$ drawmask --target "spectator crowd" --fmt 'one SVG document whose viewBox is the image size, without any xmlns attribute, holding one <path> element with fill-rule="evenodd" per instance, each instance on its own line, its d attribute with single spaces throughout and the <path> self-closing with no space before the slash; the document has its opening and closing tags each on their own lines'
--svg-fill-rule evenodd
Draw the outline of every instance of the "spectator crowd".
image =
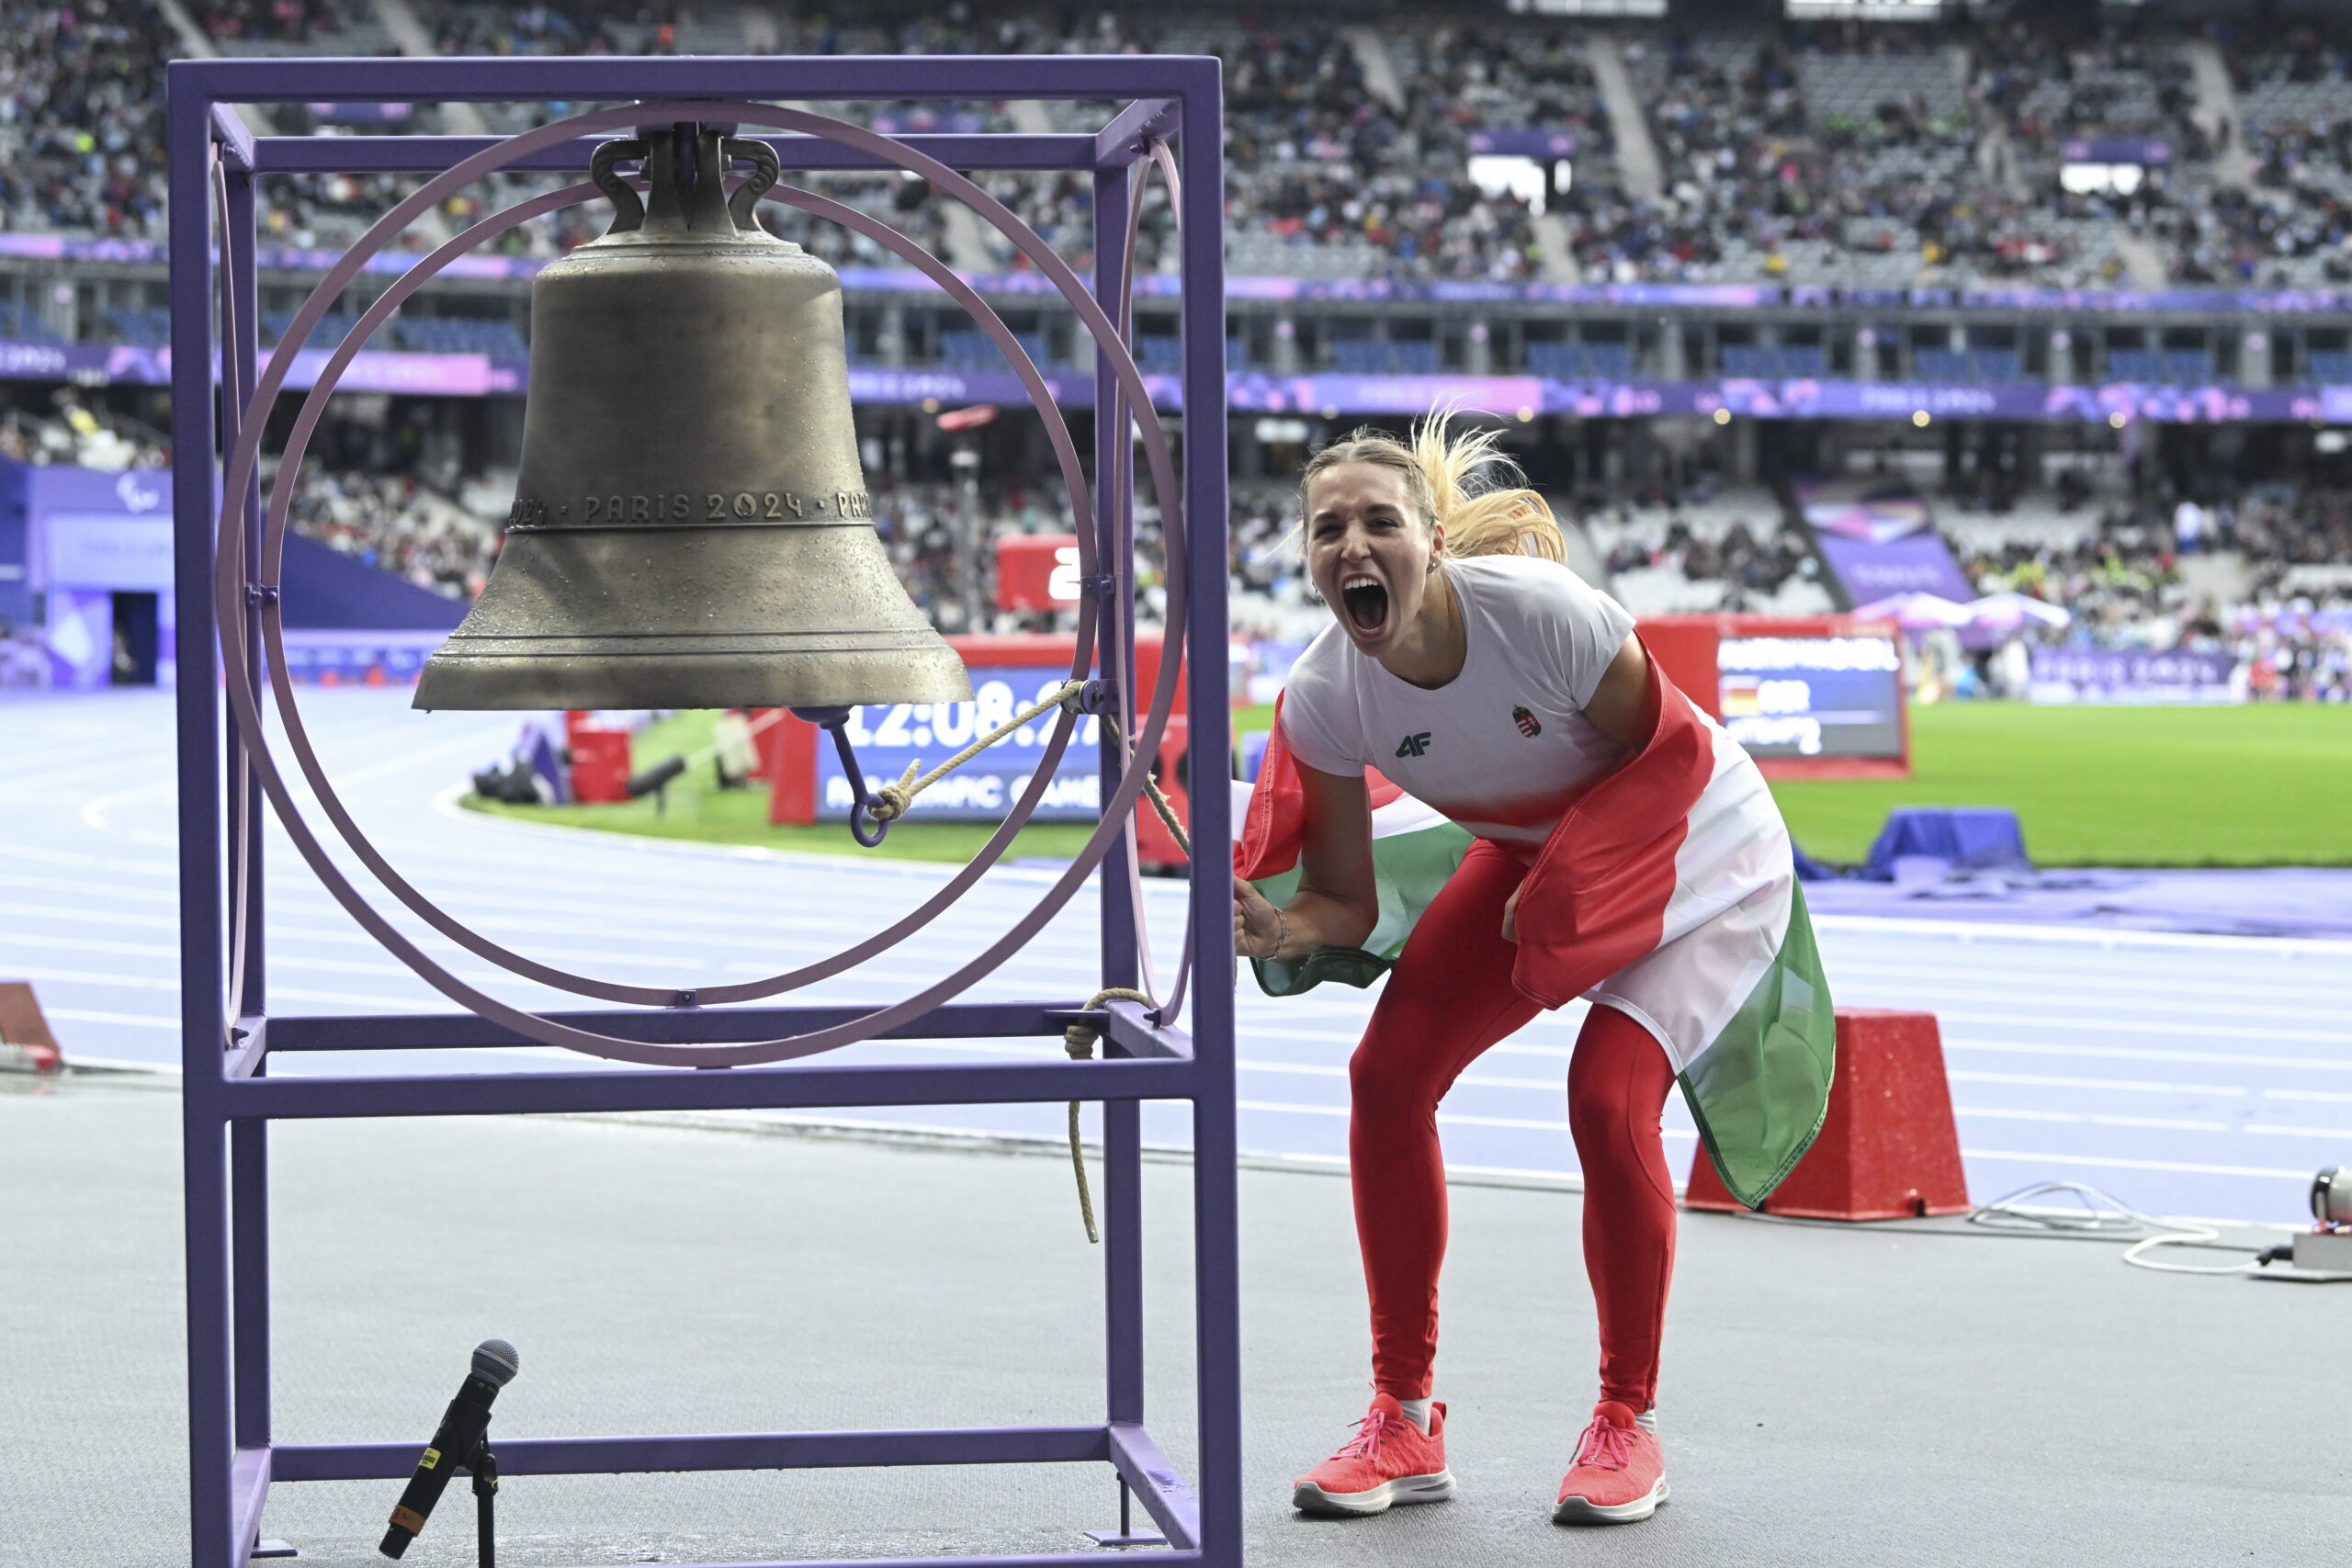
<svg viewBox="0 0 2352 1568">
<path fill-rule="evenodd" d="M 1950 280 L 2009 280 L 2069 286 L 2352 282 L 2352 20 L 2280 29 L 2211 25 L 2203 36 L 2140 13 L 2018 5 L 1958 10 L 1944 23 L 1576 24 L 1533 15 L 1471 19 L 1442 9 L 1385 15 L 1378 28 L 1235 10 L 1055 10 L 1022 3 L 871 7 L 842 17 L 786 2 L 694 11 L 672 0 L 628 7 L 571 0 L 519 6 L 434 0 L 418 8 L 431 48 L 446 55 L 658 52 L 1214 52 L 1227 61 L 1228 207 L 1235 270 L 1354 277 L 1795 282 L 1861 288 Z M 397 45 L 369 0 L 197 0 L 178 28 L 153 0 L 0 1 L 0 220 L 16 230 L 163 237 L 162 63 L 200 47 L 232 54 L 392 52 Z M 911 232 L 963 266 L 1019 267 L 1023 259 L 911 181 L 823 175 L 817 187 Z M 410 185 L 401 177 L 322 176 L 279 182 L 267 218 L 274 237 L 297 245 L 345 239 Z M 839 105 L 847 117 L 894 130 L 1060 129 L 1098 123 L 1110 106 L 970 102 Z M 1543 131 L 1571 149 L 1544 196 L 1474 182 L 1466 165 L 1475 137 Z M 1066 175 L 992 178 L 990 186 L 1072 255 L 1091 246 L 1090 187 Z M 774 221 L 839 262 L 888 260 L 873 241 L 781 212 Z M 548 181 L 516 175 L 457 196 L 413 244 Z M 475 113 L 499 131 L 585 106 L 425 107 L 420 123 L 447 128 Z M 554 254 L 598 231 L 585 209 L 516 231 L 512 248 Z M 1147 265 L 1172 265 L 1164 195 L 1153 193 Z M 2086 185 L 2065 176 L 2086 147 L 2132 173 Z M 2192 68 L 2199 49 L 2220 61 L 2229 93 Z M 1601 78 L 1621 71 L 1626 93 L 1613 117 Z M 296 130 L 331 105 L 276 109 Z"/>
</svg>

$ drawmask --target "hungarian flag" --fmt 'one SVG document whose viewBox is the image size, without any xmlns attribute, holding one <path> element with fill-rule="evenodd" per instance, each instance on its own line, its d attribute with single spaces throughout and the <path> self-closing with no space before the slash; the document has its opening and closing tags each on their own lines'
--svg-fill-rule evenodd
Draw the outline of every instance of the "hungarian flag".
<svg viewBox="0 0 2352 1568">
<path fill-rule="evenodd" d="M 1647 1028 L 1669 1055 L 1703 1145 L 1726 1189 L 1747 1206 L 1758 1206 L 1808 1149 L 1826 1115 L 1836 1038 L 1831 1001 L 1794 868 L 1792 842 L 1758 770 L 1737 745 L 1652 664 L 1651 739 L 1626 764 L 1586 792 L 1568 810 L 1537 855 L 1518 900 L 1516 985 L 1551 1009 L 1580 996 L 1618 1008 Z M 1293 996 L 1328 979 L 1364 987 L 1392 964 L 1419 918 L 1470 847 L 1472 835 L 1375 773 L 1368 773 L 1380 919 L 1362 949 L 1324 949 L 1295 962 L 1252 961 L 1261 987 L 1271 996 Z M 1235 872 L 1278 905 L 1295 892 L 1305 809 L 1299 774 L 1277 724 L 1255 787 L 1237 784 Z"/>
</svg>

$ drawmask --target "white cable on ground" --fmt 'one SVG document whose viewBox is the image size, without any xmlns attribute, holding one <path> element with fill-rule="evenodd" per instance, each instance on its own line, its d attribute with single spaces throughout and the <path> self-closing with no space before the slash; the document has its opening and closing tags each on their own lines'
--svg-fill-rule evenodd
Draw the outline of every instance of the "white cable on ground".
<svg viewBox="0 0 2352 1568">
<path fill-rule="evenodd" d="M 2352 1274 L 2267 1267 L 2287 1256 L 2288 1247 L 2252 1248 L 2224 1242 L 2216 1227 L 2146 1215 L 2097 1187 L 2073 1181 L 2052 1180 L 2030 1184 L 1975 1208 L 1964 1219 L 1976 1233 L 2033 1239 L 2129 1243 L 2122 1261 L 2153 1271 L 2319 1283 L 2352 1281 Z M 1810 1220 L 1741 1210 L 1739 1217 L 1782 1224 L 1839 1230 L 1899 1231 L 1907 1234 L 1954 1235 L 1970 1233 L 1929 1223 Z M 2253 1251 L 2254 1258 L 2226 1265 L 2189 1265 L 2152 1260 L 2147 1254 L 2162 1247 L 2186 1247 L 2220 1251 Z M 2031 1201 L 2052 1195 L 2073 1199 L 2074 1207 L 2034 1205 Z"/>
<path fill-rule="evenodd" d="M 2060 1231 L 2124 1240 L 2138 1236 L 2122 1255 L 2126 1264 L 2156 1271 L 2210 1275 L 2246 1274 L 2264 1267 L 2259 1256 L 2229 1265 L 2197 1265 L 2153 1261 L 2147 1255 L 2161 1247 L 2219 1244 L 2222 1233 L 2211 1226 L 2159 1219 L 2140 1213 L 2100 1189 L 2075 1181 L 2052 1180 L 2034 1183 L 1981 1206 L 1967 1215 L 1969 1224 L 1993 1229 Z M 2030 1199 L 2055 1195 L 2073 1197 L 2080 1205 L 2079 1211 L 2028 1207 Z"/>
</svg>

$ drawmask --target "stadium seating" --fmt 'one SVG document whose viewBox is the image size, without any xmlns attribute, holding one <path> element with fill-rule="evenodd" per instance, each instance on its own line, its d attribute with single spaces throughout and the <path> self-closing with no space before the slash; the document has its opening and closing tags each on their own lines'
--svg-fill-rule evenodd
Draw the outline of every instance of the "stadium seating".
<svg viewBox="0 0 2352 1568">
<path fill-rule="evenodd" d="M 417 352 L 449 353 L 476 353 L 501 358 L 526 359 L 529 346 L 510 318 L 411 315 L 404 312 L 395 321 L 394 336 L 400 346 Z"/>
</svg>

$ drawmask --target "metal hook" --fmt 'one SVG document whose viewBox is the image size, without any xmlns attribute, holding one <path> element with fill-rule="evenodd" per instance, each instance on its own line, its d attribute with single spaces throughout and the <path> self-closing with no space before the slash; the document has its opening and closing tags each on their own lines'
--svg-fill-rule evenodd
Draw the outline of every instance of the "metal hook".
<svg viewBox="0 0 2352 1568">
<path fill-rule="evenodd" d="M 793 716 L 830 732 L 854 795 L 849 824 L 854 840 L 864 847 L 877 847 L 888 834 L 888 821 L 872 816 L 873 808 L 881 803 L 881 797 L 868 791 L 861 767 L 844 729 L 852 707 L 796 707 L 789 710 Z M 871 819 L 872 836 L 868 837 L 865 822 Z"/>
</svg>

